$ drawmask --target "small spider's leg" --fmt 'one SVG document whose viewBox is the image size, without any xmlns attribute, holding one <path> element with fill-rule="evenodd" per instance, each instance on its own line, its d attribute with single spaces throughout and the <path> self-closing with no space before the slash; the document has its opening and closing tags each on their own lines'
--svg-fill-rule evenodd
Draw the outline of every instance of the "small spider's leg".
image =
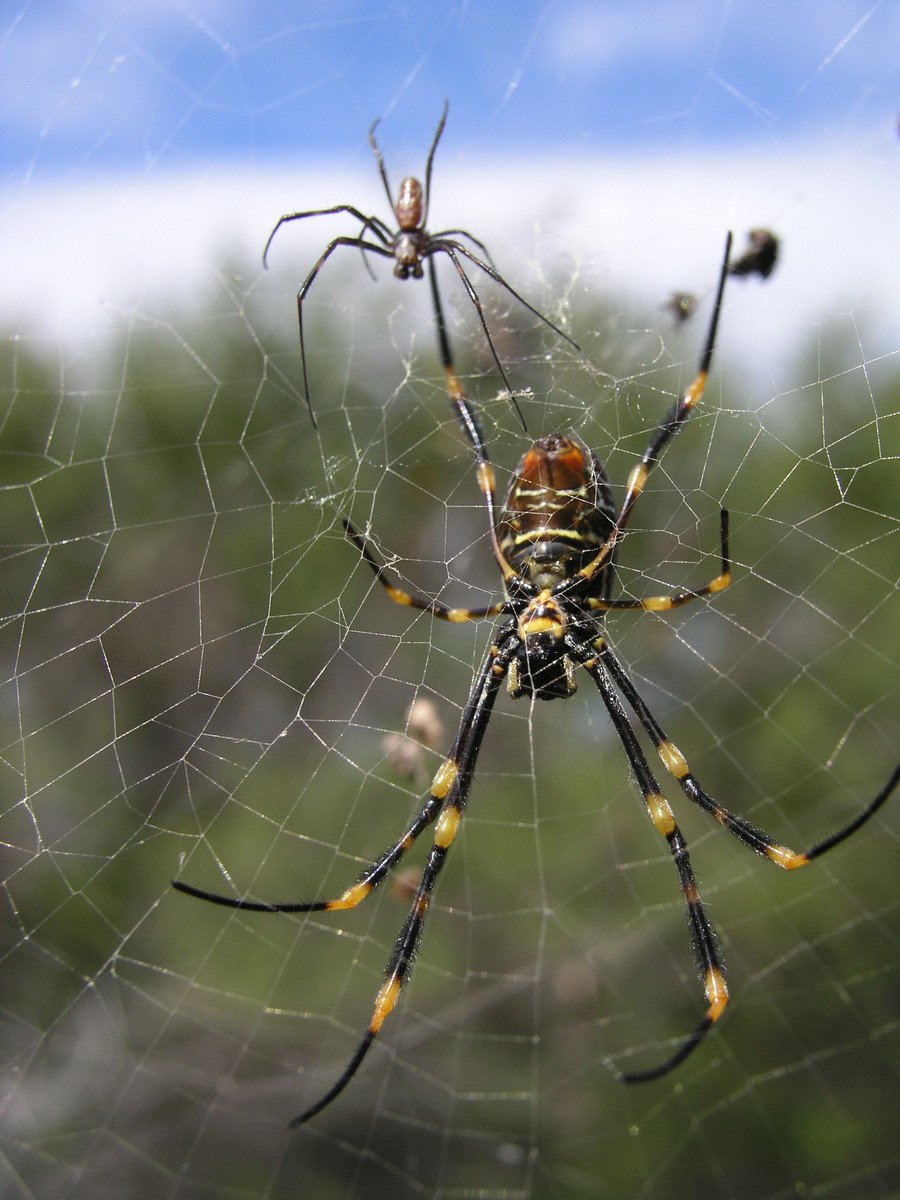
<svg viewBox="0 0 900 1200">
<path fill-rule="evenodd" d="M 395 603 L 431 613 L 441 619 L 455 623 L 482 619 L 499 615 L 507 611 L 507 605 L 503 602 L 475 609 L 463 608 L 449 608 L 438 601 L 411 594 L 392 583 L 390 573 L 376 558 L 369 544 L 348 520 L 342 518 L 342 523 L 348 537 L 357 548 L 390 599 Z"/>
<path fill-rule="evenodd" d="M 440 248 L 449 254 L 451 250 L 464 256 L 476 266 L 502 287 L 522 305 L 549 328 L 566 341 L 576 350 L 580 352 L 580 346 L 567 334 L 517 292 L 495 268 L 475 255 L 464 245 L 458 241 L 439 239 L 435 237 L 431 240 Z"/>
<path fill-rule="evenodd" d="M 519 643 L 512 630 L 504 645 L 499 641 L 490 647 L 471 691 L 451 753 L 436 774 L 432 787 L 432 797 L 439 797 L 442 807 L 435 827 L 433 842 L 408 915 L 386 966 L 385 979 L 377 995 L 370 1023 L 349 1063 L 335 1084 L 315 1103 L 290 1122 L 292 1128 L 303 1124 L 321 1111 L 339 1095 L 355 1075 L 385 1020 L 397 1003 L 402 986 L 410 974 L 435 883 L 461 824 L 477 757 L 496 697 Z"/>
<path fill-rule="evenodd" d="M 720 537 L 721 571 L 717 576 L 701 587 L 667 595 L 653 596 L 640 599 L 597 599 L 589 597 L 583 602 L 593 611 L 622 610 L 667 611 L 701 597 L 716 594 L 727 588 L 731 583 L 730 560 L 728 540 L 729 518 L 727 510 L 720 509 Z"/>
<path fill-rule="evenodd" d="M 452 261 L 474 307 L 488 344 L 492 357 L 524 431 L 527 432 L 527 426 L 514 392 L 498 355 L 483 312 L 483 307 L 475 289 L 457 257 L 454 247 L 456 243 L 431 243 L 428 252 L 429 265 L 432 266 L 432 290 L 435 300 L 436 320 L 438 324 L 442 359 L 446 368 L 449 364 L 452 371 L 449 347 L 443 313 L 437 294 L 436 277 L 433 270 L 432 257 L 433 253 L 439 250 L 447 254 Z"/>
<path fill-rule="evenodd" d="M 386 169 L 381 151 L 375 136 L 375 131 L 381 120 L 381 117 L 375 119 L 370 127 L 368 135 L 370 146 L 375 157 L 379 172 L 384 188 L 390 209 L 394 212 L 394 198 L 392 194 Z"/>
<path fill-rule="evenodd" d="M 463 255 L 489 278 L 506 290 L 512 297 L 556 334 L 581 354 L 581 348 L 578 343 L 548 317 L 532 304 L 528 302 L 524 296 L 508 283 L 496 268 L 474 254 L 460 241 L 449 241 L 433 239 L 445 251 L 449 253 L 449 247 L 457 253 Z M 466 234 L 468 239 L 474 241 L 472 234 Z"/>
<path fill-rule="evenodd" d="M 318 273 L 335 249 L 344 245 L 357 247 L 362 251 L 370 251 L 389 258 L 393 257 L 391 250 L 373 242 L 367 241 L 361 237 L 344 236 L 337 237 L 331 241 L 312 268 L 297 294 L 297 309 L 302 371 L 305 397 L 309 413 L 313 426 L 317 427 L 310 394 L 302 315 L 303 302 Z"/>
<path fill-rule="evenodd" d="M 363 237 L 369 228 L 379 239 L 383 240 L 386 246 L 390 247 L 393 240 L 392 234 L 383 221 L 375 216 L 368 218 L 358 234 L 359 237 Z M 366 255 L 365 247 L 361 247 L 360 253 L 366 270 L 373 282 L 377 279 L 376 275 Z"/>
<path fill-rule="evenodd" d="M 429 235 L 432 239 L 441 240 L 451 238 L 464 237 L 477 247 L 488 264 L 496 270 L 496 266 L 486 245 L 465 229 L 448 229 L 446 230 L 441 230 Z"/>
<path fill-rule="evenodd" d="M 422 228 L 426 228 L 431 194 L 431 182 L 432 168 L 434 156 L 445 126 L 449 108 L 449 100 L 445 99 L 443 110 L 426 160 L 425 177 L 425 189 L 422 220 L 421 224 Z"/>
<path fill-rule="evenodd" d="M 802 853 L 793 851 L 743 819 L 736 816 L 705 792 L 691 772 L 683 754 L 666 735 L 609 647 L 604 643 L 598 650 L 599 656 L 655 746 L 665 767 L 678 782 L 687 797 L 711 815 L 741 842 L 785 870 L 793 870 L 804 866 L 847 838 L 870 819 L 886 801 L 900 780 L 900 767 L 895 768 L 886 784 L 854 819 L 835 833 Z"/>
<path fill-rule="evenodd" d="M 347 212 L 363 224 L 358 236 L 362 236 L 366 229 L 371 229 L 379 239 L 388 245 L 391 239 L 391 232 L 378 217 L 364 215 L 356 206 L 346 205 L 337 205 L 329 208 L 301 211 L 281 216 L 267 239 L 263 253 L 263 266 L 267 268 L 267 256 L 271 245 L 279 229 L 286 223 L 313 216 L 328 215 Z"/>
<path fill-rule="evenodd" d="M 639 462 L 629 474 L 625 498 L 615 524 L 606 541 L 593 559 L 580 569 L 576 578 L 590 581 L 614 552 L 636 501 L 643 489 L 650 472 L 658 462 L 664 450 L 700 401 L 704 393 L 712 360 L 728 271 L 732 235 L 730 230 L 726 237 L 725 248 L 712 315 L 696 376 L 655 431 Z"/>
<path fill-rule="evenodd" d="M 658 833 L 665 838 L 677 870 L 687 910 L 695 951 L 704 982 L 704 991 L 708 1007 L 704 1018 L 671 1056 L 658 1066 L 645 1071 L 622 1074 L 624 1082 L 644 1082 L 664 1076 L 686 1059 L 721 1016 L 727 1006 L 729 995 L 721 963 L 717 955 L 713 931 L 696 885 L 686 843 L 676 823 L 672 811 L 651 771 L 620 701 L 604 668 L 602 653 L 595 653 L 603 643 L 586 644 L 578 637 L 567 636 L 566 643 L 572 655 L 590 674 L 597 685 L 641 790 L 651 819 Z"/>
</svg>

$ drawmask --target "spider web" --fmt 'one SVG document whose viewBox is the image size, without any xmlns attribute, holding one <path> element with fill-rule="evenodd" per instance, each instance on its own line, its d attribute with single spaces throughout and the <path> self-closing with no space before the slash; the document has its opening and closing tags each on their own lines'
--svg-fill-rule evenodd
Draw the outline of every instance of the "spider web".
<svg viewBox="0 0 900 1200">
<path fill-rule="evenodd" d="M 533 707 L 501 695 L 480 757 L 465 822 L 438 887 L 413 978 L 356 1080 L 332 1107 L 294 1134 L 286 1123 L 330 1086 L 357 1044 L 410 896 L 404 871 L 352 913 L 275 917 L 216 909 L 172 892 L 174 876 L 217 891 L 279 901 L 337 894 L 404 829 L 452 739 L 491 627 L 450 625 L 390 604 L 340 527 L 349 516 L 411 587 L 452 604 L 488 604 L 498 592 L 471 455 L 443 393 L 425 285 L 369 280 L 353 251 L 337 253 L 310 293 L 307 335 L 317 430 L 303 404 L 292 295 L 322 246 L 346 225 L 311 220 L 281 231 L 265 275 L 258 254 L 277 215 L 294 208 L 344 202 L 387 216 L 364 134 L 375 115 L 393 183 L 422 162 L 445 95 L 452 109 L 435 165 L 432 226 L 461 225 L 485 240 L 505 276 L 582 345 L 578 356 L 501 292 L 476 281 L 532 436 L 573 429 L 604 459 L 617 492 L 663 413 L 694 373 L 725 229 L 770 224 L 784 244 L 773 278 L 731 281 L 709 392 L 650 480 L 621 551 L 620 586 L 634 596 L 698 585 L 715 573 L 719 506 L 731 510 L 735 583 L 720 596 L 663 616 L 618 614 L 608 633 L 644 696 L 712 795 L 798 850 L 839 828 L 884 782 L 896 757 L 896 329 L 894 142 L 888 5 L 793 5 L 776 45 L 761 42 L 757 7 L 739 3 L 688 5 L 673 30 L 664 5 L 636 20 L 629 5 L 524 4 L 504 29 L 503 5 L 311 6 L 301 22 L 289 8 L 82 5 L 67 16 L 33 3 L 6 18 L 0 50 L 6 119 L 2 461 L 4 642 L 2 826 L 3 1197 L 672 1197 L 887 1196 L 900 1185 L 890 1114 L 896 1103 L 896 894 L 890 806 L 836 853 L 791 876 L 773 870 L 670 792 L 719 938 L 735 1003 L 701 1048 L 666 1080 L 628 1089 L 615 1075 L 660 1061 L 703 1011 L 676 879 L 587 676 L 567 703 Z M 450 265 L 438 264 L 458 364 L 483 420 L 502 492 L 526 443 Z M 619 75 L 638 44 L 676 55 L 665 92 L 635 93 Z M 698 294 L 697 316 L 677 326 L 664 304 L 681 287 Z M 586 83 L 599 72 L 614 77 L 600 110 Z"/>
</svg>

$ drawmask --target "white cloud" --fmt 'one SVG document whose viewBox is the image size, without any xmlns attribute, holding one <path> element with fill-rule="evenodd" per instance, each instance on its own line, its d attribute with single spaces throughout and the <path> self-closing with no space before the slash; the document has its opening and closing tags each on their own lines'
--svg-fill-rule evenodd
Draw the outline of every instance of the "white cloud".
<svg viewBox="0 0 900 1200">
<path fill-rule="evenodd" d="M 726 322 L 725 342 L 772 382 L 829 313 L 848 313 L 864 322 L 867 357 L 897 352 L 894 315 L 900 307 L 893 147 L 836 146 L 831 142 L 762 152 L 607 158 L 600 160 L 491 161 L 489 173 L 479 164 L 435 181 L 431 225 L 466 227 L 488 243 L 499 267 L 528 294 L 536 259 L 545 280 L 574 279 L 573 308 L 595 288 L 643 303 L 650 324 L 671 289 L 706 290 L 714 279 L 725 230 L 733 227 L 739 247 L 749 227 L 772 227 L 783 238 L 783 259 L 766 285 L 755 279 L 733 282 L 731 304 L 739 315 Z M 293 225 L 281 232 L 269 276 L 262 277 L 259 254 L 276 217 L 293 206 L 354 199 L 363 210 L 387 216 L 378 178 L 368 163 L 359 175 L 324 168 L 314 173 L 240 171 L 120 180 L 42 189 L 34 185 L 14 202 L 7 197 L 0 219 L 2 309 L 6 328 L 88 338 L 142 314 L 198 305 L 217 288 L 221 269 L 237 264 L 255 286 L 278 291 L 286 330 L 294 325 L 293 291 L 330 236 L 357 228 L 348 218 L 324 218 Z M 409 292 L 381 271 L 378 284 L 397 306 L 409 304 Z M 339 258 L 352 266 L 353 252 L 340 250 L 326 270 L 337 278 Z M 360 288 L 375 288 L 360 269 Z"/>
</svg>

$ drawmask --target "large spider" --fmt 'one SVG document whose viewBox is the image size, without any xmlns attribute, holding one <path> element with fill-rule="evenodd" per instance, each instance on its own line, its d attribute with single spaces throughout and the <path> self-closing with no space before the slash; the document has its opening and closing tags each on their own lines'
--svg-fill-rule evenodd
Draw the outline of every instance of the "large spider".
<svg viewBox="0 0 900 1200">
<path fill-rule="evenodd" d="M 578 350 L 574 340 L 524 299 L 495 269 L 485 244 L 463 229 L 448 229 L 430 233 L 426 228 L 431 192 L 431 175 L 434 155 L 445 125 L 449 105 L 446 101 L 426 161 L 424 190 L 419 180 L 411 176 L 402 179 L 394 202 L 382 154 L 375 137 L 378 120 L 373 123 L 368 135 L 388 201 L 397 224 L 396 232 L 378 216 L 367 216 L 354 206 L 344 204 L 322 209 L 303 211 L 282 215 L 269 236 L 263 254 L 263 264 L 267 265 L 268 253 L 274 238 L 283 224 L 313 216 L 348 213 L 362 223 L 358 235 L 334 237 L 314 265 L 297 293 L 297 308 L 304 389 L 311 420 L 316 424 L 310 396 L 303 324 L 303 302 L 320 270 L 336 248 L 345 245 L 360 248 L 368 270 L 372 273 L 365 255 L 367 251 L 394 260 L 394 274 L 400 279 L 423 278 L 423 262 L 442 252 L 451 260 L 475 309 L 492 357 L 523 426 L 524 420 L 486 322 L 481 301 L 460 260 L 464 258 L 501 286 L 535 316 Z M 484 257 L 475 254 L 460 238 L 466 238 Z"/>
<path fill-rule="evenodd" d="M 595 682 L 633 771 L 655 829 L 667 842 L 677 871 L 703 979 L 707 1010 L 699 1024 L 660 1065 L 621 1076 L 627 1082 L 649 1081 L 667 1074 L 689 1055 L 724 1012 L 729 996 L 712 929 L 695 883 L 686 844 L 643 752 L 620 695 L 648 735 L 664 766 L 690 800 L 709 813 L 744 844 L 786 870 L 803 867 L 854 833 L 877 811 L 897 784 L 900 768 L 854 820 L 804 853 L 796 853 L 726 809 L 701 788 L 684 756 L 661 728 L 601 631 L 604 613 L 614 610 L 667 611 L 698 598 L 717 594 L 730 585 L 727 511 L 721 510 L 720 573 L 700 588 L 639 599 L 611 598 L 615 553 L 633 508 L 662 452 L 702 398 L 711 361 L 728 265 L 729 235 L 713 313 L 697 375 L 654 432 L 638 464 L 630 471 L 623 503 L 616 513 L 607 474 L 597 458 L 577 437 L 554 434 L 537 440 L 522 458 L 498 519 L 496 512 L 494 476 L 477 419 L 450 368 L 447 373 L 452 400 L 476 452 L 478 481 L 485 501 L 491 547 L 504 582 L 505 600 L 481 609 L 453 608 L 399 589 L 362 536 L 345 520 L 345 531 L 392 600 L 454 623 L 504 615 L 474 680 L 452 748 L 435 775 L 424 805 L 397 841 L 337 898 L 302 902 L 267 903 L 219 895 L 176 881 L 178 890 L 216 904 L 251 911 L 289 913 L 354 909 L 400 862 L 424 830 L 434 823 L 433 841 L 408 914 L 388 963 L 366 1032 L 337 1082 L 290 1124 L 301 1125 L 330 1104 L 352 1079 L 396 1002 L 412 966 L 435 883 L 461 825 L 478 754 L 498 692 L 505 678 L 511 695 L 549 700 L 570 696 L 576 689 L 576 666 L 582 666 Z"/>
</svg>

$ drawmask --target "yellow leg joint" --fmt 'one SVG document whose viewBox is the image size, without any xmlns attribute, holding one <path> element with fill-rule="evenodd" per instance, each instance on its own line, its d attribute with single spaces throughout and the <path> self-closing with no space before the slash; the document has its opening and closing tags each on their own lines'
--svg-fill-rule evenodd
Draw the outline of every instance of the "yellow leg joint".
<svg viewBox="0 0 900 1200">
<path fill-rule="evenodd" d="M 665 740 L 657 747 L 659 755 L 666 769 L 678 780 L 684 779 L 689 773 L 689 768 L 686 760 L 680 750 L 671 741 Z"/>
<path fill-rule="evenodd" d="M 640 602 L 642 609 L 646 611 L 667 611 L 673 608 L 674 604 L 672 598 L 668 596 L 657 596 L 653 597 L 647 597 Z"/>
<path fill-rule="evenodd" d="M 708 1017 L 713 1023 L 718 1020 L 728 1003 L 729 999 L 728 989 L 721 971 L 716 967 L 712 967 L 706 972 L 705 991 L 706 997 L 709 1004 Z"/>
<path fill-rule="evenodd" d="M 646 481 L 649 472 L 647 466 L 642 463 L 638 463 L 629 474 L 627 484 L 627 493 L 639 494 L 642 490 Z"/>
<path fill-rule="evenodd" d="M 454 369 L 449 366 L 445 368 L 446 383 L 447 389 L 450 394 L 455 400 L 459 400 L 463 398 L 463 392 L 461 383 Z"/>
<path fill-rule="evenodd" d="M 701 371 L 685 393 L 684 402 L 689 409 L 693 408 L 703 395 L 706 387 L 708 376 L 705 371 Z"/>
<path fill-rule="evenodd" d="M 400 992 L 401 982 L 396 976 L 391 976 L 382 986 L 377 995 L 372 1019 L 369 1028 L 371 1034 L 377 1034 L 384 1020 L 392 1010 L 395 1005 Z"/>
<path fill-rule="evenodd" d="M 477 468 L 477 478 L 480 489 L 483 494 L 493 494 L 495 490 L 495 477 L 493 469 L 490 463 L 483 462 L 479 462 Z"/>
<path fill-rule="evenodd" d="M 459 809 L 452 805 L 442 812 L 436 824 L 434 838 L 435 847 L 446 850 L 452 843 L 458 831 L 461 820 L 461 815 Z"/>
<path fill-rule="evenodd" d="M 446 797 L 458 776 L 459 770 L 457 765 L 452 759 L 446 759 L 436 773 L 431 788 L 431 795 L 435 798 L 441 800 Z"/>
<path fill-rule="evenodd" d="M 338 899 L 328 904 L 328 911 L 352 909 L 358 905 L 372 890 L 372 884 L 365 882 L 360 882 L 347 889 Z"/>
<path fill-rule="evenodd" d="M 809 861 L 806 854 L 799 854 L 784 846 L 776 845 L 765 848 L 765 855 L 772 862 L 786 870 L 792 870 L 806 865 Z"/>
<path fill-rule="evenodd" d="M 707 589 L 710 594 L 714 594 L 724 590 L 730 586 L 731 580 L 731 576 L 729 572 L 721 574 L 708 584 Z"/>
<path fill-rule="evenodd" d="M 674 815 L 666 799 L 660 793 L 651 793 L 646 798 L 652 820 L 657 830 L 662 836 L 667 837 L 674 831 L 675 827 Z"/>
</svg>

